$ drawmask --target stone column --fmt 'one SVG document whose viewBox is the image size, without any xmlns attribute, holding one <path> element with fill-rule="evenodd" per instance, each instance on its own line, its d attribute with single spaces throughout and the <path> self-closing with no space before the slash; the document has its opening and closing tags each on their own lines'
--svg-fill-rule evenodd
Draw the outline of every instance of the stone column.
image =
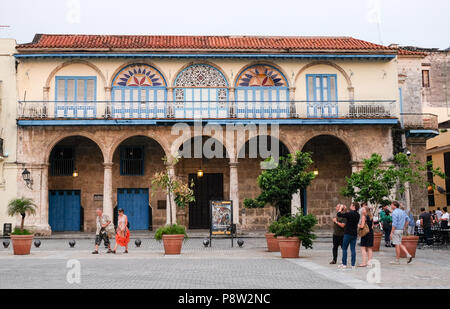
<svg viewBox="0 0 450 309">
<path fill-rule="evenodd" d="M 296 215 L 297 213 L 301 212 L 301 200 L 300 191 L 298 191 L 298 192 L 292 195 L 291 206 L 291 213 L 292 215 Z"/>
<path fill-rule="evenodd" d="M 43 87 L 43 105 L 41 109 L 41 115 L 42 117 L 46 117 L 51 116 L 52 111 L 54 111 L 54 102 L 50 107 L 49 96 L 50 87 Z M 56 98 L 53 100 L 56 101 Z"/>
<path fill-rule="evenodd" d="M 166 212 L 166 224 L 172 224 L 176 223 L 176 219 L 177 213 L 176 215 L 177 210 L 175 200 L 173 195 L 171 193 L 171 196 L 167 195 Z M 175 177 L 175 169 L 172 165 L 168 167 L 168 171 L 169 177 Z M 171 209 L 171 214 L 170 212 Z"/>
<path fill-rule="evenodd" d="M 48 184 L 48 174 L 49 164 L 45 163 L 40 166 L 40 192 L 39 215 L 38 230 L 39 234 L 44 235 L 51 235 L 51 228 L 49 224 L 49 204 L 48 189 L 49 191 Z"/>
<path fill-rule="evenodd" d="M 105 99 L 104 106 L 100 107 L 97 104 L 97 112 L 99 112 L 99 110 L 103 110 L 104 112 L 104 117 L 107 118 L 111 117 L 111 106 L 112 94 L 111 96 L 112 87 L 104 87 L 105 91 Z"/>
<path fill-rule="evenodd" d="M 229 163 L 230 167 L 230 198 L 233 202 L 233 223 L 237 225 L 239 224 L 239 192 L 238 171 L 238 162 L 231 162 Z"/>
<path fill-rule="evenodd" d="M 109 216 L 112 221 L 113 219 L 113 211 L 112 190 L 112 169 L 113 163 L 109 162 L 103 164 L 104 168 L 104 176 L 103 207 L 103 213 Z"/>
<path fill-rule="evenodd" d="M 298 117 L 295 100 L 295 87 L 289 87 L 289 91 L 290 109 L 290 117 L 292 118 L 296 118 Z"/>
<path fill-rule="evenodd" d="M 230 87 L 229 90 L 229 104 L 230 102 L 229 111 L 229 118 L 235 118 L 236 116 L 236 110 L 235 93 L 235 89 L 234 87 Z"/>
<path fill-rule="evenodd" d="M 174 96 L 173 92 L 174 88 L 172 87 L 167 87 L 167 99 L 166 106 L 167 108 L 166 113 L 166 117 L 169 118 L 173 118 L 174 116 Z"/>
</svg>

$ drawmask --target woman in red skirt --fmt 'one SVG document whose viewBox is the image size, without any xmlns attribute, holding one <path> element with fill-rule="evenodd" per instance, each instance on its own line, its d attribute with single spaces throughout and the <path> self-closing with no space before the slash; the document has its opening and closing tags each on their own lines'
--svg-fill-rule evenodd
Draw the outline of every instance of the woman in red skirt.
<svg viewBox="0 0 450 309">
<path fill-rule="evenodd" d="M 125 249 L 124 253 L 128 253 L 128 245 L 130 238 L 130 233 L 128 227 L 128 220 L 126 215 L 124 215 L 124 210 L 119 208 L 118 213 L 118 224 L 116 234 L 116 241 L 115 246 L 113 250 L 114 255 L 115 253 L 118 245 L 125 247 Z"/>
</svg>

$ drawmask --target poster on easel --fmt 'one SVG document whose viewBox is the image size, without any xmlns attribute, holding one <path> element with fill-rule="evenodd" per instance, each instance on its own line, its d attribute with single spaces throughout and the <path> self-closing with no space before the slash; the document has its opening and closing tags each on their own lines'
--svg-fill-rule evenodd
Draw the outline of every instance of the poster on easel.
<svg viewBox="0 0 450 309">
<path fill-rule="evenodd" d="M 233 205 L 232 201 L 210 201 L 210 212 L 211 216 L 210 221 L 210 247 L 212 240 L 212 236 L 220 235 L 231 236 L 232 245 L 233 247 Z"/>
</svg>

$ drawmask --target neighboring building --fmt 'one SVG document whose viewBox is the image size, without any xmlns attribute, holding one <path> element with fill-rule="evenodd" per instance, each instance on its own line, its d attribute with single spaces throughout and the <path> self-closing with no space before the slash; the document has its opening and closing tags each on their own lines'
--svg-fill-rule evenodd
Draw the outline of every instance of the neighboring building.
<svg viewBox="0 0 450 309">
<path fill-rule="evenodd" d="M 416 127 L 425 129 L 429 132 L 433 131 L 437 126 L 441 130 L 440 135 L 427 140 L 427 159 L 433 161 L 434 167 L 439 167 L 450 176 L 450 171 L 449 167 L 445 165 L 445 154 L 450 147 L 450 136 L 447 131 L 450 117 L 449 95 L 450 75 L 450 49 L 442 50 L 436 49 L 413 47 L 401 47 L 402 50 L 399 56 L 399 76 L 400 82 L 403 86 L 402 93 L 403 101 L 408 108 L 403 110 L 403 121 L 411 127 Z M 447 198 L 446 188 L 450 188 L 449 182 L 437 177 L 428 179 L 434 182 L 439 190 L 428 189 L 428 204 L 424 200 L 423 205 L 428 205 L 434 209 L 433 207 L 442 207 L 450 204 Z"/>
<path fill-rule="evenodd" d="M 16 153 L 17 131 L 16 121 L 17 117 L 17 98 L 16 71 L 15 67 L 16 61 L 14 57 L 16 44 L 15 40 L 11 39 L 0 39 L 0 231 L 3 231 L 3 227 L 4 223 L 14 223 L 13 218 L 7 216 L 7 205 L 9 201 L 17 196 L 17 176 Z"/>
<path fill-rule="evenodd" d="M 450 176 L 450 130 L 450 120 L 441 124 L 440 125 L 440 135 L 427 141 L 427 160 L 432 161 L 434 168 L 440 168 L 441 171 Z M 433 211 L 438 207 L 442 208 L 446 206 L 450 206 L 450 177 L 443 179 L 439 177 L 432 177 L 429 172 L 429 181 L 435 183 L 435 190 L 431 186 L 428 191 L 428 204 Z"/>
<path fill-rule="evenodd" d="M 217 132 L 196 132 L 182 137 L 171 133 L 173 124 L 186 123 L 190 129 L 198 116 L 205 129 L 214 124 L 217 130 L 235 124 L 248 125 L 243 141 L 227 132 L 223 144 L 216 143 L 216 150 L 223 148 L 228 155 L 224 158 L 185 158 L 169 172 L 195 182 L 196 202 L 186 210 L 177 210 L 176 219 L 191 228 L 207 228 L 209 220 L 208 202 L 212 199 L 231 199 L 235 206 L 233 219 L 240 229 L 259 229 L 268 226 L 273 209 L 243 209 L 243 199 L 256 197 L 258 193 L 256 179 L 260 172 L 260 158 L 239 157 L 256 140 L 250 125 L 277 124 L 266 131 L 257 131 L 259 144 L 271 134 L 271 141 L 279 140 L 281 154 L 298 150 L 311 151 L 319 175 L 307 190 L 293 199 L 293 212 L 301 205 L 304 211 L 315 214 L 321 226 L 330 226 L 336 202 L 350 202 L 339 195 L 338 191 L 352 171 L 360 169 L 362 160 L 377 151 L 389 165 L 401 136 L 395 134 L 401 114 L 397 64 L 397 49 L 346 37 L 154 36 L 38 35 L 31 42 L 17 46 L 19 107 L 18 124 L 18 159 L 31 174 L 33 185 L 28 187 L 20 180 L 18 189 L 21 194 L 32 197 L 39 206 L 38 214 L 28 221 L 41 233 L 76 230 L 93 231 L 95 227 L 95 208 L 102 207 L 108 215 L 120 206 L 128 213 L 132 229 L 148 229 L 169 222 L 166 196 L 161 192 L 151 192 L 151 176 L 164 168 L 162 158 L 212 135 L 218 140 Z M 406 133 L 414 140 L 411 150 L 425 157 L 425 138 L 435 135 L 422 127 Z M 413 199 L 426 199 L 426 190 L 412 191 Z M 196 175 L 200 168 L 206 173 L 201 179 Z"/>
</svg>

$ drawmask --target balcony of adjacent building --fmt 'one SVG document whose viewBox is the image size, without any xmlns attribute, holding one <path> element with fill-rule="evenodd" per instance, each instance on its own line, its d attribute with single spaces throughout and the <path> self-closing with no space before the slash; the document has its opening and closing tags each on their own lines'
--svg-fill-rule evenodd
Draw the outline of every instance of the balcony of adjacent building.
<svg viewBox="0 0 450 309">
<path fill-rule="evenodd" d="M 188 122 L 200 119 L 204 121 L 221 123 L 236 122 L 267 122 L 285 124 L 398 124 L 396 101 L 384 100 L 321 101 L 228 101 L 224 100 L 214 101 L 206 99 L 194 101 L 167 101 L 46 101 L 18 101 L 18 125 L 74 125 L 83 124 L 96 125 L 119 124 L 151 124 L 177 122 Z"/>
<path fill-rule="evenodd" d="M 400 113 L 400 122 L 402 129 L 404 129 L 407 137 L 415 137 L 430 138 L 439 135 L 438 125 L 439 126 L 438 120 L 438 116 L 434 114 L 428 113 Z"/>
</svg>

